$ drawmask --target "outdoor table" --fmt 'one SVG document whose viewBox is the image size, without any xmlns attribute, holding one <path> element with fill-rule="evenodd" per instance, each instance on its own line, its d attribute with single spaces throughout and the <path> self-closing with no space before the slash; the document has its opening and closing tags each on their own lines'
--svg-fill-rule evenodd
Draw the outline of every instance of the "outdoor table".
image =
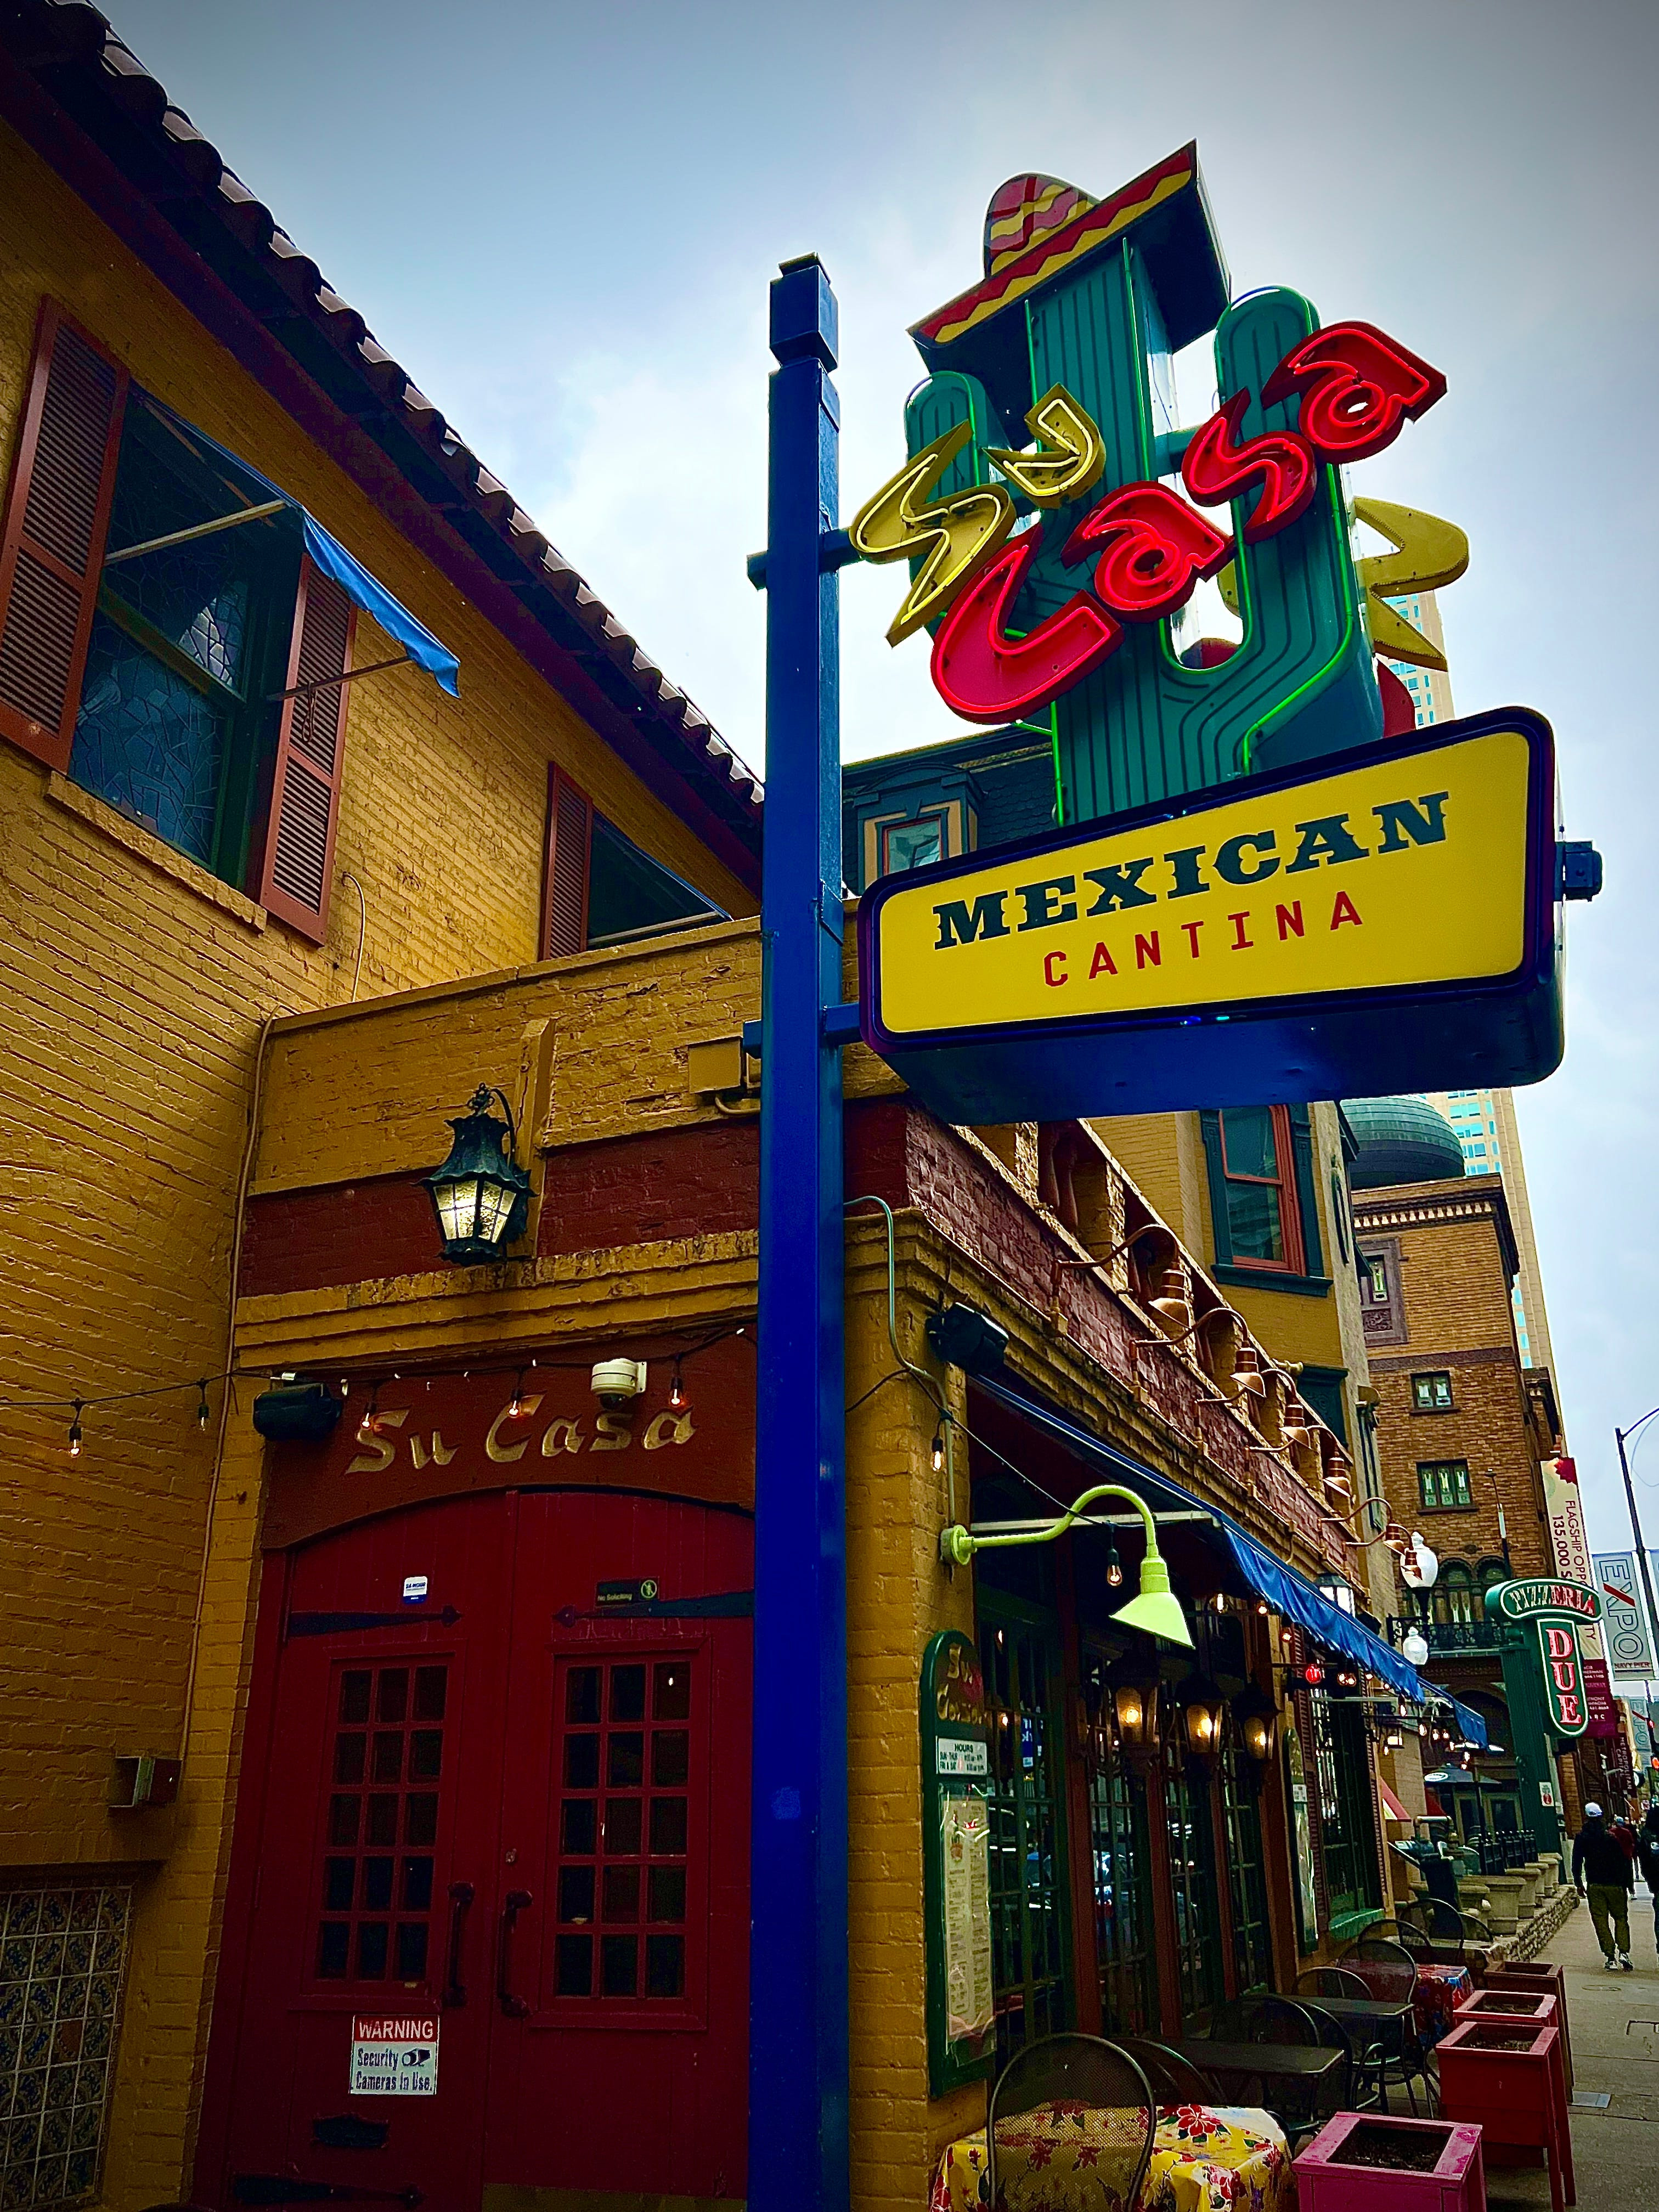
<svg viewBox="0 0 1659 2212">
<path fill-rule="evenodd" d="M 1160 2106 L 1152 2154 L 1139 2204 L 1147 2212 L 1211 2212 L 1214 2206 L 1248 2205 L 1255 2212 L 1293 2212 L 1296 2200 L 1290 2154 L 1282 2131 L 1268 2112 L 1244 2106 Z M 1017 2160 L 1022 2182 L 1016 2192 L 1017 2212 L 1117 2212 L 1127 2175 L 1112 2171 L 1123 2152 L 1094 2114 L 1079 2104 L 1059 2104 L 999 2122 L 999 2171 L 1011 2175 Z M 986 2183 L 986 2133 L 982 2128 L 945 2148 L 929 2197 L 929 2212 L 982 2212 L 981 2188 Z M 1034 2166 L 1054 2177 L 1050 2191 L 1031 2173 Z"/>
<path fill-rule="evenodd" d="M 1252 2081 L 1258 2084 L 1264 2104 L 1271 2095 L 1273 2083 L 1290 2083 L 1301 2087 L 1316 2081 L 1344 2063 L 1345 2054 L 1334 2047 L 1255 2042 L 1234 2043 L 1192 2037 L 1177 2046 L 1184 2056 L 1205 2074 L 1233 2083 Z"/>
<path fill-rule="evenodd" d="M 1449 1965 L 1418 1963 L 1415 1997 L 1415 2015 L 1418 2037 L 1425 2049 L 1437 2042 L 1453 2026 L 1456 2007 L 1474 1990 L 1474 1979 L 1468 1967 Z M 1392 1970 L 1374 1968 L 1372 1963 L 1346 1956 L 1339 1962 L 1345 1971 L 1352 1972 L 1370 1983 L 1373 1973 Z"/>
</svg>

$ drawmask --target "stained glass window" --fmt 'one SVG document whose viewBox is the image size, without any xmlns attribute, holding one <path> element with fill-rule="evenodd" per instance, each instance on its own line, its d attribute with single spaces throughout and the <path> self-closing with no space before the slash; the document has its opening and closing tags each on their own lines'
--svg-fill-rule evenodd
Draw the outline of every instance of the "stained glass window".
<svg viewBox="0 0 1659 2212">
<path fill-rule="evenodd" d="M 82 697 L 70 760 L 71 779 L 155 830 L 157 835 L 205 865 L 211 865 L 225 744 L 224 718 L 186 680 L 137 645 L 104 614 L 94 617 Z"/>
<path fill-rule="evenodd" d="M 124 425 L 107 545 L 69 770 L 72 779 L 218 874 L 240 879 L 259 749 L 274 740 L 276 717 L 270 700 L 291 628 L 298 549 L 280 518 L 246 523 L 125 558 L 129 550 L 260 504 L 259 488 L 135 394 Z"/>
<path fill-rule="evenodd" d="M 0 2202 L 8 2206 L 76 2203 L 96 2195 L 127 1952 L 132 1887 L 125 1882 L 82 1887 L 24 1887 L 0 1893 L 0 2112 L 10 2117 L 0 2124 Z"/>
</svg>

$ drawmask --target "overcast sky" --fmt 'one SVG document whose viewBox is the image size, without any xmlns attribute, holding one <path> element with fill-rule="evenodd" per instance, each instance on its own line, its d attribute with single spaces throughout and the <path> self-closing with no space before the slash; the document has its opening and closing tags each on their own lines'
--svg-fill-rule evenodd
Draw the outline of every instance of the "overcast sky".
<svg viewBox="0 0 1659 2212">
<path fill-rule="evenodd" d="M 216 0 L 114 0 L 115 27 L 490 467 L 741 752 L 762 763 L 763 608 L 742 562 L 764 539 L 765 288 L 780 259 L 817 250 L 841 298 L 844 514 L 902 458 L 902 401 L 921 372 L 905 328 L 977 276 L 985 201 L 1006 175 L 1036 168 L 1102 196 L 1194 137 L 1237 289 L 1289 284 L 1326 317 L 1375 319 L 1447 373 L 1449 397 L 1357 477 L 1357 488 L 1454 518 L 1471 538 L 1471 570 L 1441 602 L 1460 712 L 1516 701 L 1543 709 L 1557 728 L 1567 829 L 1605 854 L 1608 889 L 1594 906 L 1570 908 L 1569 1048 L 1564 1070 L 1519 1101 L 1560 1388 L 1598 1549 L 1630 1545 L 1611 1432 L 1658 1402 L 1655 799 L 1649 665 L 1653 607 L 1658 10 L 1651 0 L 1188 0 L 1188 5 L 770 4 L 512 0 L 292 0 L 262 9 Z M 925 638 L 888 648 L 894 572 L 853 569 L 843 581 L 844 750 L 852 757 L 952 734 L 927 681 Z M 1659 1444 L 1636 1461 L 1647 1535 L 1659 1546 Z"/>
</svg>

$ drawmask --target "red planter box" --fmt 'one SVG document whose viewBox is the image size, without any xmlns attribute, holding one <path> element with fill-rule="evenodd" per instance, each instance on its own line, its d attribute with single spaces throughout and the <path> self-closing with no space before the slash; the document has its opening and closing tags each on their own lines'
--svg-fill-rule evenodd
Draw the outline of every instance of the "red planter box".
<svg viewBox="0 0 1659 2212">
<path fill-rule="evenodd" d="M 1293 2161 L 1299 2212 L 1486 2212 L 1481 2130 L 1467 2123 L 1397 2118 L 1377 2113 L 1339 2113 Z"/>
<path fill-rule="evenodd" d="M 1556 2024 L 1560 2033 L 1566 2088 L 1571 2098 L 1573 2082 L 1573 2067 L 1564 1969 L 1547 1961 L 1536 1960 L 1522 1964 L 1488 1967 L 1484 1978 L 1485 1988 L 1553 1995 L 1557 2001 Z"/>
<path fill-rule="evenodd" d="M 1564 2047 L 1559 2034 L 1559 2021 L 1558 2000 L 1553 1992 L 1484 1990 L 1474 1992 L 1457 2008 L 1456 2020 L 1472 2019 L 1519 2027 L 1549 2027 L 1558 2029 L 1558 2038 L 1552 2052 L 1552 2085 L 1558 2106 L 1559 2136 L 1564 2147 L 1563 2169 L 1569 2199 L 1576 2195 L 1570 2124 L 1571 2093 L 1565 2075 Z"/>
<path fill-rule="evenodd" d="M 1570 2135 L 1561 2085 L 1563 2078 L 1557 2027 L 1535 2021 L 1463 2016 L 1437 2046 L 1442 2118 L 1480 2124 L 1488 2158 L 1501 2150 L 1540 2151 L 1549 2174 L 1553 2212 L 1574 2199 Z"/>
</svg>

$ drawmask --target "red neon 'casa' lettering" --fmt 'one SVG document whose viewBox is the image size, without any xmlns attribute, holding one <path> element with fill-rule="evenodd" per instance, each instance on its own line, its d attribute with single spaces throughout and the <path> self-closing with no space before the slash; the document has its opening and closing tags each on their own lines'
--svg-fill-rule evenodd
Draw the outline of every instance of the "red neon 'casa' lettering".
<svg viewBox="0 0 1659 2212">
<path fill-rule="evenodd" d="M 1370 324 L 1348 321 L 1314 332 L 1284 357 L 1262 390 L 1263 404 L 1279 404 L 1295 392 L 1301 394 L 1297 430 L 1326 459 L 1352 464 L 1379 453 L 1395 440 L 1407 419 L 1415 420 L 1443 395 L 1447 387 L 1443 374 Z"/>
<path fill-rule="evenodd" d="M 1021 535 L 964 587 L 938 629 L 932 655 L 932 673 L 936 690 L 952 711 L 968 720 L 994 724 L 1011 720 L 1066 691 L 1105 659 L 1121 641 L 1121 629 L 1082 591 L 1024 638 L 1010 638 L 1005 624 L 1042 539 L 1040 526 Z"/>
<path fill-rule="evenodd" d="M 1220 505 L 1234 498 L 1253 481 L 1261 481 L 1261 493 L 1242 533 L 1246 543 L 1255 543 L 1287 526 L 1304 512 L 1312 501 L 1318 484 L 1318 461 L 1306 437 L 1287 431 L 1267 433 L 1238 445 L 1237 431 L 1251 399 L 1249 391 L 1240 391 L 1200 428 L 1186 448 L 1182 463 L 1182 478 L 1189 495 L 1201 506 Z"/>
<path fill-rule="evenodd" d="M 1134 483 L 1107 495 L 1073 530 L 1062 555 L 1069 565 L 1103 547 L 1094 574 L 1094 589 L 1107 605 L 1127 620 L 1145 622 L 1171 613 L 1188 602 L 1199 578 L 1215 575 L 1232 555 L 1232 541 L 1161 483 Z"/>
</svg>

